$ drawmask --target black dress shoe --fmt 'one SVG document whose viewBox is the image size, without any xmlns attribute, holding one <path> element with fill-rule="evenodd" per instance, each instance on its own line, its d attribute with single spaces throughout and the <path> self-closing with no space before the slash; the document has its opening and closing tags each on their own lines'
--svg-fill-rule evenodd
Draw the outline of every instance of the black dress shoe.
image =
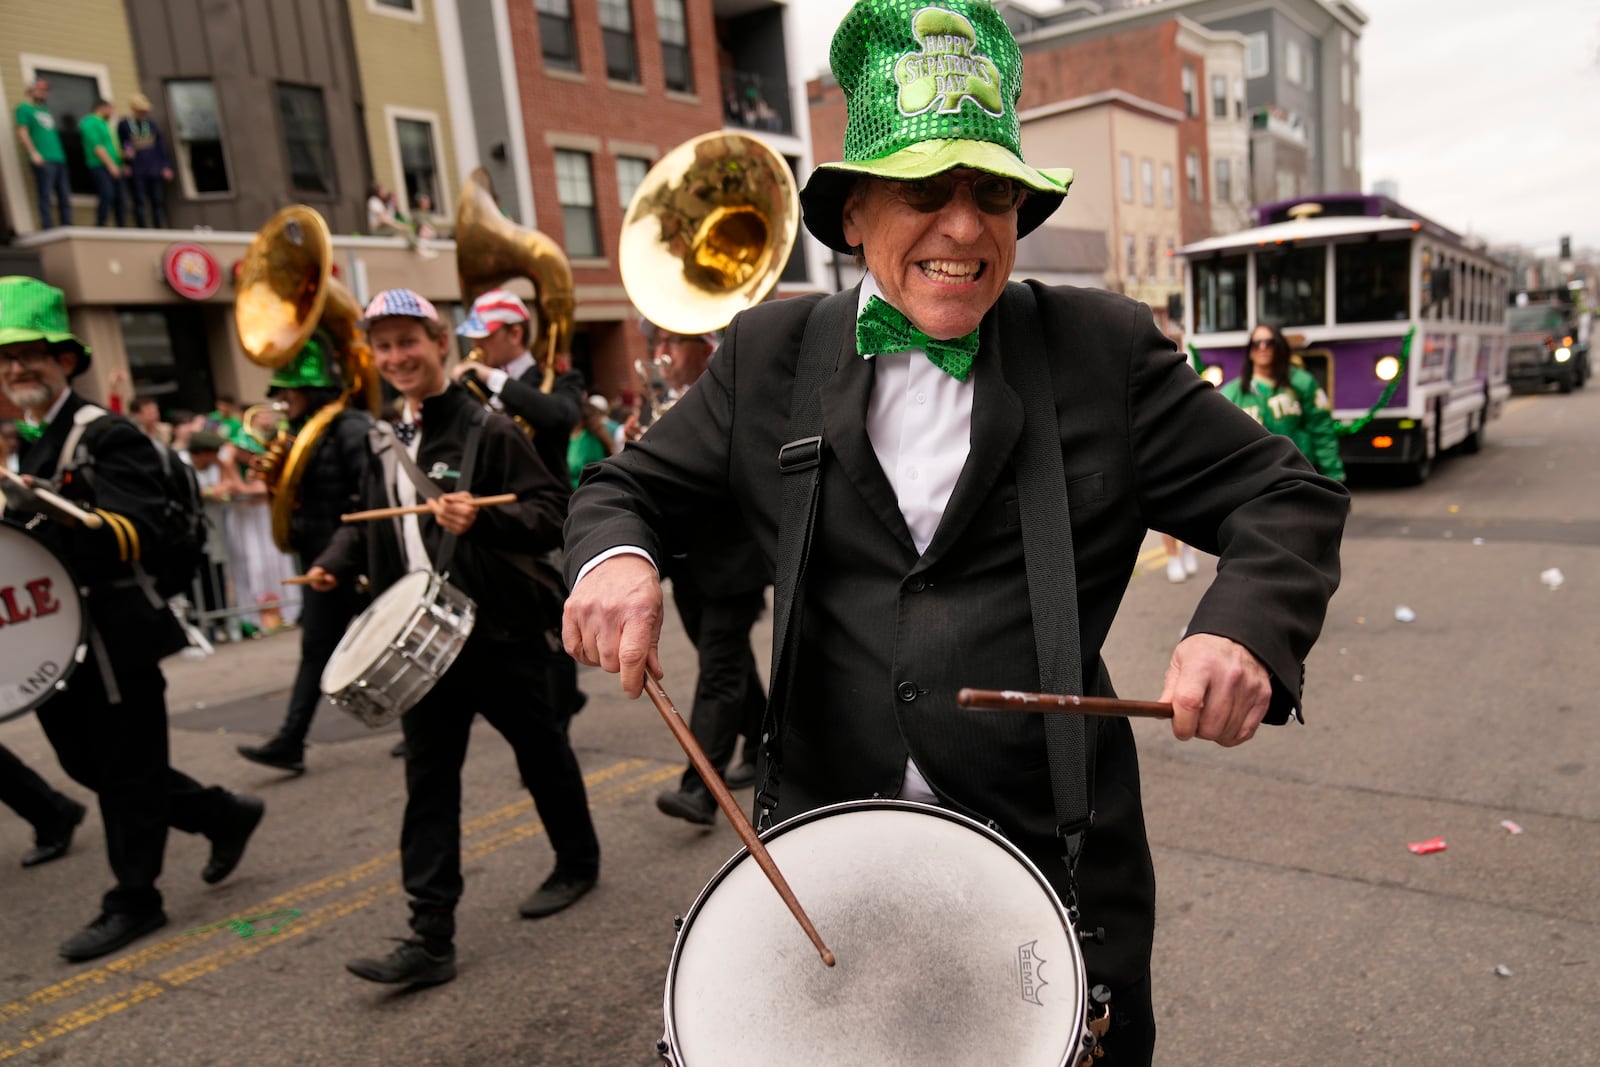
<svg viewBox="0 0 1600 1067">
<path fill-rule="evenodd" d="M 60 946 L 58 953 L 69 962 L 79 962 L 97 958 L 120 949 L 137 939 L 166 925 L 168 920 L 165 914 L 159 910 L 152 913 L 137 914 L 103 913 L 85 928 Z"/>
<path fill-rule="evenodd" d="M 725 784 L 731 789 L 742 789 L 754 785 L 757 775 L 757 768 L 753 760 L 746 760 L 728 769 L 724 777 Z"/>
<path fill-rule="evenodd" d="M 421 939 L 402 940 L 399 946 L 387 956 L 352 959 L 345 964 L 349 972 L 366 980 L 383 984 L 434 985 L 452 981 L 456 976 L 454 946 L 446 945 L 431 952 Z"/>
<path fill-rule="evenodd" d="M 656 796 L 656 807 L 663 813 L 699 825 L 709 826 L 714 824 L 717 810 L 714 798 L 706 791 L 677 789 L 664 791 Z"/>
<path fill-rule="evenodd" d="M 237 746 L 238 754 L 253 762 L 299 775 L 305 773 L 304 748 L 275 738 L 259 746 L 241 745 Z"/>
<path fill-rule="evenodd" d="M 597 874 L 573 874 L 557 868 L 521 906 L 519 910 L 523 918 L 537 919 L 556 913 L 570 906 L 593 888 L 597 881 Z"/>
<path fill-rule="evenodd" d="M 59 829 L 46 833 L 36 833 L 34 847 L 22 857 L 21 866 L 27 868 L 39 865 L 61 857 L 69 850 L 76 828 L 86 816 L 87 807 L 69 799 L 67 803 L 71 805 L 66 819 Z"/>
<path fill-rule="evenodd" d="M 241 860 L 249 840 L 264 815 L 264 802 L 257 797 L 236 793 L 234 811 L 229 817 L 229 825 L 219 834 L 211 837 L 212 847 L 209 860 L 202 872 L 202 880 L 208 884 L 216 884 L 231 874 Z"/>
</svg>

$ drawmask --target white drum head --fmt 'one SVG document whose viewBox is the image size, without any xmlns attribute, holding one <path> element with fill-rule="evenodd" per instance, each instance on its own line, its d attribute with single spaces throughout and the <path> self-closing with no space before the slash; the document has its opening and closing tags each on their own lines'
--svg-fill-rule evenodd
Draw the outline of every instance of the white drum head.
<svg viewBox="0 0 1600 1067">
<path fill-rule="evenodd" d="M 939 809 L 894 802 L 865 802 L 822 809 L 778 827 L 766 840 L 769 851 L 838 964 L 828 969 L 755 862 L 743 853 L 704 892 L 686 921 L 668 977 L 666 1003 L 669 1037 L 683 1067 L 747 1064 L 765 1067 L 925 1067 L 929 1064 L 1022 1067 L 1057 1067 L 1075 1061 L 1087 1002 L 1081 955 L 1065 912 L 1037 870 L 1010 845 L 972 821 Z"/>
<path fill-rule="evenodd" d="M 42 704 L 82 658 L 86 622 L 76 584 L 67 568 L 51 550 L 15 526 L 0 524 L 0 661 L 6 665 L 0 680 L 0 721 L 22 714 Z"/>
<path fill-rule="evenodd" d="M 418 570 L 408 573 L 388 588 L 352 622 L 326 665 L 321 679 L 323 693 L 335 694 L 361 677 L 397 638 L 424 599 L 435 576 L 430 571 Z"/>
</svg>

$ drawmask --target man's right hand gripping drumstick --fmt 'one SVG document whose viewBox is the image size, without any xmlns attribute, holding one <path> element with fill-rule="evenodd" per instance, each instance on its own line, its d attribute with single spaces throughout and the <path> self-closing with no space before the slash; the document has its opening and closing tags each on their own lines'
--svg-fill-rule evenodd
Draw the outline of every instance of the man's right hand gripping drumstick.
<svg viewBox="0 0 1600 1067">
<path fill-rule="evenodd" d="M 337 577 L 322 567 L 314 566 L 305 574 L 306 583 L 313 589 L 319 592 L 328 592 L 334 590 L 338 584 Z"/>
<path fill-rule="evenodd" d="M 656 679 L 663 677 L 658 650 L 663 614 L 663 596 L 660 578 L 653 564 L 642 556 L 629 553 L 609 557 L 581 578 L 567 599 L 563 619 L 563 641 L 568 652 L 578 662 L 620 674 L 622 688 L 629 698 L 637 698 L 642 693 L 646 669 Z"/>
</svg>

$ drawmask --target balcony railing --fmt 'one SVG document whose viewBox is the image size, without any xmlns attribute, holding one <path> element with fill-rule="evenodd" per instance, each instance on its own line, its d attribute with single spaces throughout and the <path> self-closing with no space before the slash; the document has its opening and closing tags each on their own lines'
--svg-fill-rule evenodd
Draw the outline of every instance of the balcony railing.
<svg viewBox="0 0 1600 1067">
<path fill-rule="evenodd" d="M 724 118 L 728 125 L 767 132 L 789 134 L 794 132 L 788 86 L 778 79 L 751 72 L 735 70 L 724 70 L 721 77 Z"/>
</svg>

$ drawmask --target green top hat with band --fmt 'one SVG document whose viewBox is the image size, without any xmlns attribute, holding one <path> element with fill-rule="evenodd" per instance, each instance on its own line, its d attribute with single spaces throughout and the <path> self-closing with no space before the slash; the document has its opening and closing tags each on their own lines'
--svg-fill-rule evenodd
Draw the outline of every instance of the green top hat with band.
<svg viewBox="0 0 1600 1067">
<path fill-rule="evenodd" d="M 1007 25 L 991 0 L 860 0 L 845 16 L 833 38 L 829 64 L 846 97 L 847 115 L 843 161 L 818 165 L 801 194 L 805 224 L 828 247 L 849 253 L 842 226 L 843 201 L 859 176 L 904 180 L 925 179 L 955 168 L 969 168 L 1013 179 L 1029 191 L 1018 210 L 1019 237 L 1032 231 L 1060 205 L 1072 180 L 1071 168 L 1036 169 L 1022 161 L 1017 106 L 1021 93 L 1022 55 Z"/>
<path fill-rule="evenodd" d="M 71 376 L 75 377 L 87 370 L 91 362 L 91 349 L 71 333 L 63 291 L 31 277 L 21 276 L 0 277 L 0 346 L 42 340 L 54 346 L 67 346 L 77 354 L 76 365 Z"/>
<path fill-rule="evenodd" d="M 291 360 L 276 371 L 268 386 L 269 393 L 281 389 L 339 388 L 339 383 L 333 376 L 328 363 L 328 354 L 333 349 L 325 334 L 318 330 Z"/>
</svg>

